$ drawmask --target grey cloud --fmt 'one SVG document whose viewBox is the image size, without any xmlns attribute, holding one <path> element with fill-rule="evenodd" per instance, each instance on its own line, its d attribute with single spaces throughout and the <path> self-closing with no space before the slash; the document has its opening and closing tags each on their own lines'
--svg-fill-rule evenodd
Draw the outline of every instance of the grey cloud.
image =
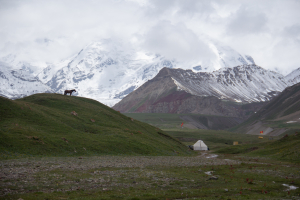
<svg viewBox="0 0 300 200">
<path fill-rule="evenodd" d="M 255 34 L 263 32 L 267 30 L 267 26 L 268 20 L 267 16 L 259 10 L 257 10 L 253 8 L 248 8 L 243 6 L 238 9 L 236 13 L 235 13 L 227 19 L 230 20 L 227 27 L 227 34 L 234 35 L 242 35 Z"/>
<path fill-rule="evenodd" d="M 106 1 L 102 0 L 96 1 L 89 0 L 85 1 L 71 0 L 67 0 L 61 1 L 57 0 L 49 1 L 25 0 L 23 1 L 9 1 L 12 2 L 3 4 L 5 8 L 1 7 L 0 18 L 0 36 L 2 36 L 0 42 L 0 54 L 4 55 L 10 53 L 17 54 L 29 61 L 38 59 L 39 61 L 55 62 L 70 56 L 78 51 L 91 42 L 103 38 L 115 37 L 126 39 L 139 30 L 141 26 L 139 8 L 138 4 L 124 1 Z M 40 41 L 46 38 L 52 42 L 45 43 Z"/>
<path fill-rule="evenodd" d="M 175 15 L 180 16 L 193 17 L 197 16 L 198 17 L 210 15 L 211 13 L 215 12 L 215 10 L 213 6 L 213 1 L 207 0 L 198 1 L 192 0 L 183 0 L 185 1 L 179 0 L 152 0 L 154 1 L 149 1 L 150 7 L 147 7 L 146 12 L 148 16 L 157 17 L 157 16 L 161 17 L 165 15 L 168 16 L 173 16 Z"/>
<path fill-rule="evenodd" d="M 145 34 L 143 47 L 148 50 L 165 56 L 171 59 L 175 58 L 179 60 L 192 60 L 196 59 L 200 57 L 207 59 L 213 58 L 214 54 L 205 42 L 201 41 L 197 35 L 193 31 L 189 29 L 182 23 L 173 25 L 170 21 L 160 21 L 154 26 Z"/>
<path fill-rule="evenodd" d="M 214 55 L 200 37 L 205 34 L 209 38 L 223 43 L 232 47 L 241 53 L 248 54 L 255 58 L 256 63 L 270 69 L 276 65 L 279 69 L 292 69 L 300 60 L 297 55 L 299 51 L 299 36 L 300 0 L 292 0 L 277 1 L 271 0 L 238 0 L 142 0 L 96 0 L 53 0 L 49 1 L 31 0 L 0 0 L 0 53 L 1 57 L 11 53 L 16 54 L 26 61 L 35 60 L 53 62 L 66 58 L 76 53 L 89 43 L 105 38 L 111 38 L 115 40 L 132 41 L 136 40 L 135 45 L 143 44 L 140 48 L 172 57 L 189 60 L 199 57 L 204 57 L 208 59 Z M 287 51 L 293 57 L 286 55 Z M 44 39 L 51 40 L 46 43 Z"/>
<path fill-rule="evenodd" d="M 300 39 L 299 36 L 300 38 L 300 24 L 294 24 L 294 25 L 286 27 L 285 28 L 283 32 L 284 35 L 288 37 L 291 37 L 293 39 L 298 38 L 296 39 Z"/>
</svg>

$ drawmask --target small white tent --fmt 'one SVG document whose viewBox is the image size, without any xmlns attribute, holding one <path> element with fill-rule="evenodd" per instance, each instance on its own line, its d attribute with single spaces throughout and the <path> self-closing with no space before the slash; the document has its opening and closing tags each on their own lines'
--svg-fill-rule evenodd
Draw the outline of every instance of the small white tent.
<svg viewBox="0 0 300 200">
<path fill-rule="evenodd" d="M 208 148 L 206 144 L 201 140 L 199 140 L 193 145 L 193 149 L 196 150 L 208 150 Z"/>
</svg>

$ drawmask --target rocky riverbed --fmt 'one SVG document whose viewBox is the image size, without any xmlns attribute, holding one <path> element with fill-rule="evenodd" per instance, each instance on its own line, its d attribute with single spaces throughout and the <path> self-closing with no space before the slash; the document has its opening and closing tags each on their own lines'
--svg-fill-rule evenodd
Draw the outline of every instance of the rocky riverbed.
<svg viewBox="0 0 300 200">
<path fill-rule="evenodd" d="M 210 157 L 206 154 L 202 154 L 196 157 L 184 157 L 160 156 L 156 157 L 152 156 L 108 156 L 86 157 L 62 157 L 40 158 L 31 158 L 0 161 L 0 195 L 3 196 L 9 194 L 16 194 L 20 193 L 37 192 L 69 191 L 81 189 L 90 189 L 99 188 L 103 190 L 108 190 L 113 187 L 121 187 L 126 188 L 134 186 L 138 182 L 145 186 L 149 185 L 153 182 L 162 181 L 166 186 L 176 179 L 171 177 L 158 175 L 162 172 L 150 170 L 151 168 L 170 167 L 193 167 L 210 165 L 215 165 L 238 164 L 238 161 L 220 159 L 216 157 Z"/>
</svg>

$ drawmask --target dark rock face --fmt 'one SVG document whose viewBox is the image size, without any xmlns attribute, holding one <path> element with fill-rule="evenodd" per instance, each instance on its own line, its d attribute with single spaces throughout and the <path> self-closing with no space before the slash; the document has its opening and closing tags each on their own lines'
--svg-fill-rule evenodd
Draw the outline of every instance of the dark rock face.
<svg viewBox="0 0 300 200">
<path fill-rule="evenodd" d="M 284 117 L 300 111 L 300 83 L 295 84 L 295 85 L 288 87 L 282 92 L 277 96 L 275 97 L 258 112 L 255 116 L 254 116 L 250 118 L 254 118 L 257 120 L 275 120 L 279 118 L 283 118 Z M 297 118 L 299 118 L 298 115 Z"/>
<path fill-rule="evenodd" d="M 202 70 L 202 69 L 201 65 L 199 65 L 194 67 L 193 68 L 193 69 L 198 71 Z"/>
<path fill-rule="evenodd" d="M 168 74 L 177 86 L 180 89 L 197 96 L 214 96 L 220 99 L 224 99 L 233 101 L 246 103 L 268 101 L 273 97 L 273 93 L 280 92 L 288 86 L 283 76 L 275 72 L 269 71 L 255 65 L 244 65 L 231 68 L 225 68 L 211 73 L 205 72 L 195 73 L 191 70 L 175 69 L 161 69 L 169 72 Z"/>
<path fill-rule="evenodd" d="M 245 55 L 246 58 L 250 63 L 255 64 L 255 63 L 254 59 L 250 56 L 249 55 Z"/>
<path fill-rule="evenodd" d="M 188 94 L 182 91 L 180 92 L 176 92 L 169 95 L 151 105 L 145 106 L 137 110 L 137 112 L 150 113 L 194 113 L 206 115 L 214 115 L 228 117 L 236 117 L 244 119 L 248 117 L 260 108 L 265 103 L 258 103 L 248 104 L 248 107 L 243 106 L 238 104 L 232 104 L 228 102 L 219 99 L 215 97 L 200 97 Z"/>
<path fill-rule="evenodd" d="M 242 119 L 246 119 L 266 103 L 239 104 L 226 100 L 222 100 L 214 96 L 197 96 L 187 92 L 178 88 L 173 79 L 175 73 L 179 73 L 175 77 L 180 76 L 180 69 L 175 70 L 171 69 L 163 68 L 156 77 L 146 83 L 139 88 L 128 95 L 120 102 L 113 107 L 114 109 L 122 112 L 151 113 L 194 113 L 206 115 L 212 115 L 228 117 L 236 117 Z M 204 73 L 199 73 L 201 75 L 200 79 L 204 80 L 210 77 L 210 74 Z"/>
<path fill-rule="evenodd" d="M 217 130 L 221 130 L 230 128 L 235 126 L 243 122 L 243 119 L 235 117 L 227 117 L 208 115 L 200 115 L 202 116 L 196 115 L 188 115 L 182 114 L 184 115 L 180 116 L 181 119 L 191 125 L 184 125 L 187 126 L 190 128 L 204 129 Z"/>
<path fill-rule="evenodd" d="M 295 84 L 295 85 L 288 87 L 283 91 L 275 97 L 258 111 L 233 130 L 236 132 L 244 132 L 247 134 L 259 135 L 262 130 L 264 135 L 273 136 L 278 136 L 284 133 L 289 130 L 294 130 L 298 129 L 299 125 L 300 105 L 300 83 Z"/>
</svg>

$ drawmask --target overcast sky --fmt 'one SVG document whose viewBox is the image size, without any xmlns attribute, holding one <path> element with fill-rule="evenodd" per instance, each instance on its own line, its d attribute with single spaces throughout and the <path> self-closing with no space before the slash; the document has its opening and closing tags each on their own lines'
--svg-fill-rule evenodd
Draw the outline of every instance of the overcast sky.
<svg viewBox="0 0 300 200">
<path fill-rule="evenodd" d="M 193 59 L 199 55 L 210 56 L 210 51 L 202 38 L 209 38 L 226 44 L 243 54 L 251 55 L 257 64 L 267 69 L 277 69 L 285 74 L 300 66 L 300 0 L 294 0 L 194 0 L 53 0 L 49 1 L 33 0 L 0 0 L 0 57 L 12 53 L 16 54 L 22 59 L 29 61 L 40 61 L 55 62 L 68 57 L 76 53 L 89 43 L 105 38 L 129 42 L 138 48 L 155 53 L 160 53 L 169 57 L 177 57 L 181 59 Z"/>
</svg>

